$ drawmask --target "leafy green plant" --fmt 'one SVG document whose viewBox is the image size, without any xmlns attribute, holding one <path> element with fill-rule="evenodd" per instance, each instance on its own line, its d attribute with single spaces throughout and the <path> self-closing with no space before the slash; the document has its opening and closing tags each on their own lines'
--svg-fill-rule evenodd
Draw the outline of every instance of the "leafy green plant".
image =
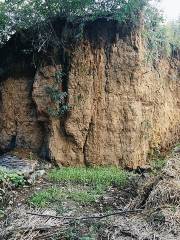
<svg viewBox="0 0 180 240">
<path fill-rule="evenodd" d="M 7 169 L 1 168 L 0 169 L 0 218 L 3 217 L 4 213 L 3 210 L 4 208 L 8 203 L 11 197 L 10 193 L 9 188 L 15 187 L 19 187 L 24 185 L 25 184 L 25 180 L 23 176 L 13 171 L 8 171 Z"/>
<path fill-rule="evenodd" d="M 144 9 L 145 13 L 144 24 L 144 31 L 142 31 L 142 35 L 144 40 L 145 40 L 146 50 L 147 48 L 146 61 L 149 62 L 156 62 L 163 56 L 169 57 L 174 56 L 174 51 L 180 49 L 180 17 L 178 20 L 169 22 L 165 22 L 162 13 L 155 7 L 154 7 L 147 5 Z"/>
<path fill-rule="evenodd" d="M 174 21 L 176 20 L 168 22 L 165 26 L 166 29 L 165 30 L 167 34 L 168 39 L 171 46 L 171 50 L 173 51 L 174 49 L 179 48 L 180 50 L 180 18 L 179 16 L 178 20 Z"/>
<path fill-rule="evenodd" d="M 0 183 L 9 184 L 11 184 L 15 186 L 16 187 L 21 186 L 25 184 L 25 180 L 23 176 L 13 171 L 9 171 L 5 169 L 1 168 L 0 169 Z"/>
<path fill-rule="evenodd" d="M 29 155 L 29 160 L 31 160 L 31 161 L 35 159 L 33 152 L 30 152 Z"/>
<path fill-rule="evenodd" d="M 54 82 L 52 86 L 50 87 L 51 86 L 46 87 L 46 93 L 48 94 L 55 106 L 54 108 L 50 108 L 49 106 L 48 110 L 49 114 L 53 117 L 58 117 L 63 115 L 71 109 L 69 105 L 65 103 L 66 101 L 67 96 L 67 92 L 62 91 L 62 77 L 65 75 L 60 71 L 56 71 L 54 78 Z"/>
</svg>

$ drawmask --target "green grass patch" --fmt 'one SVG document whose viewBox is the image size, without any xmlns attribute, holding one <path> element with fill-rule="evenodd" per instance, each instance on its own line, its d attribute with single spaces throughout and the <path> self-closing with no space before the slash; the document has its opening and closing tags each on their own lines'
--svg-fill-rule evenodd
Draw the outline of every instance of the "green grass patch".
<svg viewBox="0 0 180 240">
<path fill-rule="evenodd" d="M 84 184 L 97 187 L 100 186 L 111 186 L 109 185 L 123 186 L 128 181 L 129 173 L 121 169 L 114 167 L 104 167 L 86 168 L 80 167 L 82 168 L 74 167 L 68 167 L 70 168 L 65 168 L 55 169 L 51 170 L 48 174 L 48 178 L 53 181 L 58 182 L 69 182 L 81 184 Z"/>
<path fill-rule="evenodd" d="M 98 198 L 103 192 L 103 189 L 99 190 L 93 189 L 87 189 L 83 190 L 73 189 L 69 189 L 67 188 L 66 190 L 58 188 L 59 187 L 52 187 L 38 192 L 33 195 L 28 201 L 30 204 L 31 205 L 38 207 L 44 208 L 45 207 L 55 207 L 64 201 L 70 200 L 84 205 L 89 204 L 95 202 Z"/>
<path fill-rule="evenodd" d="M 45 190 L 40 191 L 36 193 L 30 198 L 28 202 L 34 206 L 41 207 L 43 208 L 44 207 L 48 206 L 52 203 L 60 200 L 64 197 L 62 193 L 62 191 L 55 187 L 51 187 L 53 188 L 49 188 Z"/>
<path fill-rule="evenodd" d="M 54 169 L 48 172 L 48 179 L 54 182 L 55 186 L 38 192 L 33 195 L 29 200 L 30 204 L 39 207 L 44 207 L 49 206 L 56 205 L 64 201 L 70 200 L 82 204 L 90 204 L 96 202 L 100 196 L 102 196 L 104 192 L 108 187 L 112 186 L 116 186 L 120 187 L 125 185 L 127 182 L 129 177 L 129 173 L 120 169 L 113 167 L 106 167 L 86 168 L 71 167 L 67 168 Z M 61 183 L 65 184 L 66 188 L 57 187 L 57 184 Z"/>
</svg>

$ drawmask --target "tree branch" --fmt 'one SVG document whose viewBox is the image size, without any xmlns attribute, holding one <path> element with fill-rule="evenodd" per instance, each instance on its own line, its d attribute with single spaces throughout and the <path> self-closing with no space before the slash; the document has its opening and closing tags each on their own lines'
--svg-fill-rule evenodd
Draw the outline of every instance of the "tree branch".
<svg viewBox="0 0 180 240">
<path fill-rule="evenodd" d="M 41 214 L 37 213 L 27 212 L 28 215 L 32 215 L 42 217 L 54 218 L 58 219 L 69 220 L 78 220 L 95 219 L 101 219 L 112 216 L 118 215 L 122 215 L 130 213 L 142 212 L 144 210 L 142 209 L 136 209 L 132 210 L 124 210 L 111 213 L 107 214 L 105 214 L 97 216 L 84 216 L 76 218 L 77 217 L 71 217 L 61 216 L 57 216 L 45 214 Z"/>
</svg>

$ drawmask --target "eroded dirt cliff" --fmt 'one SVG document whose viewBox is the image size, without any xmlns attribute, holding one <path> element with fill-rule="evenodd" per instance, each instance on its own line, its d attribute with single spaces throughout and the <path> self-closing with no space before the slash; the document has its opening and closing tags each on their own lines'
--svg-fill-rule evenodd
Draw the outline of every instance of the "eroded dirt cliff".
<svg viewBox="0 0 180 240">
<path fill-rule="evenodd" d="M 6 72 L 1 74 L 0 103 L 0 151 L 7 151 L 15 147 L 28 148 L 39 153 L 43 157 L 55 160 L 58 164 L 69 165 L 105 165 L 112 164 L 132 168 L 145 165 L 148 159 L 148 155 L 152 149 L 166 150 L 171 145 L 179 141 L 180 137 L 180 76 L 178 59 L 168 59 L 162 58 L 154 65 L 145 62 L 145 53 L 139 31 L 126 32 L 115 22 L 100 21 L 95 23 L 89 23 L 86 27 L 86 33 L 83 38 L 75 42 L 68 48 L 63 47 L 61 51 L 52 53 L 56 56 L 60 55 L 57 62 L 56 67 L 46 59 L 42 59 L 43 64 L 26 73 L 28 68 L 32 69 L 32 59 L 23 54 L 18 58 L 23 47 L 16 40 L 11 40 L 1 51 L 1 69 L 5 68 L 5 63 L 8 64 L 9 50 L 13 49 L 13 65 L 9 64 Z M 63 87 L 68 93 L 68 103 L 71 107 L 71 111 L 65 116 L 57 119 L 49 115 L 48 108 L 53 104 L 46 91 L 46 86 L 52 86 L 57 68 L 66 72 L 66 78 L 63 83 Z M 62 29 L 56 32 L 60 35 L 64 34 Z M 18 73 L 13 73 L 16 69 L 18 65 Z M 20 46 L 14 50 L 16 44 Z"/>
</svg>

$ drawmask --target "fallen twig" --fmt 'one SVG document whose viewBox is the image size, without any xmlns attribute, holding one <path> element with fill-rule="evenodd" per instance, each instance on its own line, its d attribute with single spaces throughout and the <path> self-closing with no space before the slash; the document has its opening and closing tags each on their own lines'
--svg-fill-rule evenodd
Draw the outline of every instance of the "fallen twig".
<svg viewBox="0 0 180 240">
<path fill-rule="evenodd" d="M 41 214 L 37 213 L 27 212 L 27 214 L 41 217 L 45 217 L 52 218 L 68 220 L 78 220 L 95 219 L 102 219 L 108 217 L 117 215 L 121 215 L 125 214 L 130 213 L 142 212 L 144 210 L 142 209 L 136 209 L 132 210 L 124 210 L 111 213 L 97 216 L 86 216 L 75 218 L 77 217 L 71 217 L 61 216 L 57 216 L 45 214 Z"/>
</svg>

